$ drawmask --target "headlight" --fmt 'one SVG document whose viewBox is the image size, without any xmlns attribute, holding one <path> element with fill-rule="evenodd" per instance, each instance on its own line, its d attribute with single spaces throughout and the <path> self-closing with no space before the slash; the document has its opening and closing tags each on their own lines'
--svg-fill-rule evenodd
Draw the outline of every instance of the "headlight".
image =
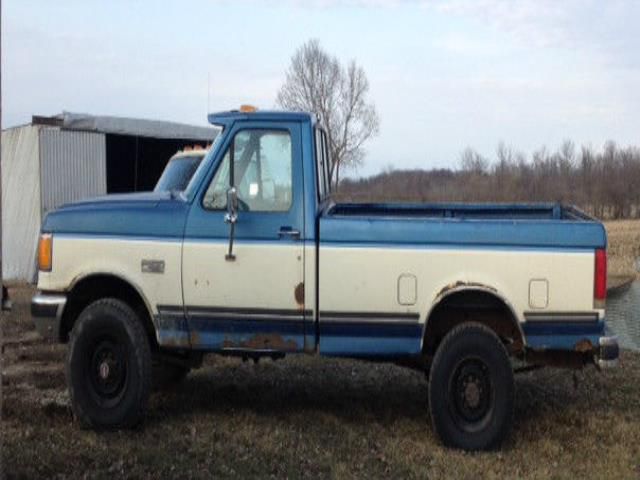
<svg viewBox="0 0 640 480">
<path fill-rule="evenodd" d="M 52 270 L 52 240 L 53 242 L 52 234 L 44 233 L 39 237 L 38 252 L 38 266 L 40 271 L 48 272 Z"/>
</svg>

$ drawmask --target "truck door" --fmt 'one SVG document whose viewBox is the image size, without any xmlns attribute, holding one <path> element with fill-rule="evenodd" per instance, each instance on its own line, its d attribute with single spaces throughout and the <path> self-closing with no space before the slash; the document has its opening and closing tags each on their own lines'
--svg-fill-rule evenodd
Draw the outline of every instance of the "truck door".
<svg viewBox="0 0 640 480">
<path fill-rule="evenodd" d="M 302 351 L 304 347 L 305 306 L 304 301 L 304 258 L 303 241 L 304 217 L 301 127 L 296 123 L 263 122 L 237 122 L 216 153 L 212 171 L 199 190 L 187 221 L 183 251 L 183 291 L 186 315 L 192 348 L 209 350 L 268 351 Z M 225 220 L 227 209 L 227 192 L 234 186 L 237 193 L 237 221 L 234 226 L 232 255 L 229 255 L 231 227 Z"/>
</svg>

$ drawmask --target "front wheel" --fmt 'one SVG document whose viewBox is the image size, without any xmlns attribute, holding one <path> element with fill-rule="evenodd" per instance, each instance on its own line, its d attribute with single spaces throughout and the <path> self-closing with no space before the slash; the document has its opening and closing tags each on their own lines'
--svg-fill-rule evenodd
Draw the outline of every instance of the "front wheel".
<svg viewBox="0 0 640 480">
<path fill-rule="evenodd" d="M 145 331 L 136 313 L 125 303 L 117 299 L 108 298 L 95 301 L 82 311 L 73 328 L 70 339 L 66 369 L 71 402 L 74 413 L 84 426 L 99 429 L 111 429 L 131 427 L 139 423 L 144 414 L 149 395 L 151 383 L 152 365 L 149 342 Z"/>
<path fill-rule="evenodd" d="M 429 388 L 429 401 L 432 423 L 437 434 L 446 446 L 468 450 L 488 450 L 498 447 L 508 434 L 512 426 L 514 407 L 514 379 L 510 361 L 504 345 L 493 331 L 483 325 L 474 323 L 465 323 L 455 328 L 445 336 L 438 348 L 432 364 Z"/>
</svg>

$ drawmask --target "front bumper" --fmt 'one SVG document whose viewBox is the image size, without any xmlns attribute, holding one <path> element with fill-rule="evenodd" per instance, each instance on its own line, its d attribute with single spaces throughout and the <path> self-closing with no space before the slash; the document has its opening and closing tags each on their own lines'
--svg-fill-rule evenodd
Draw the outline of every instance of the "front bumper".
<svg viewBox="0 0 640 480">
<path fill-rule="evenodd" d="M 610 337 L 599 337 L 599 344 L 595 356 L 595 361 L 599 368 L 609 368 L 617 366 L 620 351 L 617 338 L 615 335 Z"/>
<path fill-rule="evenodd" d="M 31 304 L 31 314 L 37 330 L 40 335 L 45 339 L 58 341 L 60 338 L 60 332 L 61 320 L 67 298 L 64 294 L 38 292 L 32 299 Z"/>
</svg>

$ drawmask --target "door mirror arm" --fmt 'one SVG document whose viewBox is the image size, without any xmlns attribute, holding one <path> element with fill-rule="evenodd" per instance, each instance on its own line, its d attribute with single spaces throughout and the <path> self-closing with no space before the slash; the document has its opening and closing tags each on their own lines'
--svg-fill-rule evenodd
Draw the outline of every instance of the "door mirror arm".
<svg viewBox="0 0 640 480">
<path fill-rule="evenodd" d="M 230 225 L 229 246 L 228 252 L 225 256 L 226 261 L 234 261 L 236 257 L 233 251 L 233 247 L 235 232 L 235 225 L 238 219 L 238 204 L 237 189 L 234 187 L 230 187 L 227 192 L 227 213 L 225 214 L 224 221 Z"/>
</svg>

